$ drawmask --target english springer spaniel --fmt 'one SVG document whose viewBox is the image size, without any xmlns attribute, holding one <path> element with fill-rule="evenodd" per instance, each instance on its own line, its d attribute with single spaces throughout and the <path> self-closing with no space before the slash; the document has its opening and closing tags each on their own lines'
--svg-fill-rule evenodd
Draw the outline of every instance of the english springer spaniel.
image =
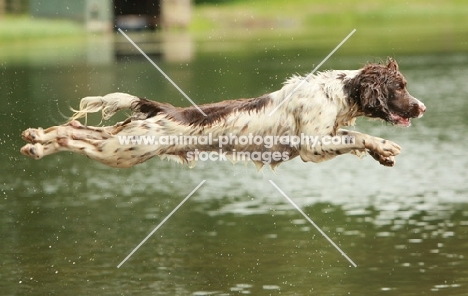
<svg viewBox="0 0 468 296">
<path fill-rule="evenodd" d="M 215 153 L 235 159 L 236 153 L 242 153 L 260 168 L 266 163 L 274 167 L 280 163 L 298 156 L 305 162 L 320 162 L 348 152 L 360 156 L 367 152 L 382 165 L 393 166 L 395 162 L 394 157 L 400 153 L 400 146 L 390 141 L 354 131 L 341 129 L 341 127 L 354 125 L 355 119 L 359 116 L 378 118 L 395 125 L 409 127 L 411 118 L 420 118 L 427 109 L 424 104 L 409 94 L 406 88 L 407 83 L 394 60 L 389 58 L 386 65 L 371 63 L 358 70 L 338 70 L 326 71 L 303 77 L 295 76 L 289 79 L 280 90 L 256 98 L 224 101 L 195 107 L 178 108 L 166 103 L 162 103 L 121 93 L 114 93 L 101 97 L 86 97 L 81 100 L 80 108 L 68 123 L 43 129 L 26 129 L 21 138 L 30 143 L 21 148 L 21 153 L 37 159 L 61 151 L 77 152 L 112 167 L 130 167 L 158 155 L 162 158 L 169 158 L 192 165 L 205 153 Z M 124 121 L 111 126 L 96 127 L 83 125 L 76 120 L 93 112 L 102 111 L 103 119 L 108 119 L 121 109 L 131 109 L 132 115 Z M 189 137 L 199 137 L 195 141 Z"/>
</svg>

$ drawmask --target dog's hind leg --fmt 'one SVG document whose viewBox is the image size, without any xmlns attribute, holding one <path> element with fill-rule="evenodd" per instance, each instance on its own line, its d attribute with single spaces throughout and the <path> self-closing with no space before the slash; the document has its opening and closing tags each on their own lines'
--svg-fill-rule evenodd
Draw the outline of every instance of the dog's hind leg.
<svg viewBox="0 0 468 296">
<path fill-rule="evenodd" d="M 74 152 L 88 156 L 93 158 L 98 151 L 97 147 L 98 147 L 97 140 L 95 144 L 90 143 L 90 141 L 76 140 L 64 137 L 61 137 L 54 140 L 45 143 L 41 143 L 27 144 L 21 148 L 21 153 L 28 156 L 38 159 L 48 155 L 63 151 Z"/>
<path fill-rule="evenodd" d="M 38 159 L 51 154 L 61 151 L 66 151 L 75 152 L 90 156 L 98 150 L 102 142 L 112 137 L 110 132 L 113 127 L 90 127 L 81 125 L 78 121 L 73 120 L 67 124 L 59 126 L 55 126 L 45 129 L 40 128 L 36 129 L 29 128 L 22 133 L 22 138 L 26 141 L 31 143 L 21 148 L 21 153 L 28 156 Z"/>
<path fill-rule="evenodd" d="M 28 156 L 38 159 L 61 151 L 72 152 L 87 156 L 108 166 L 124 168 L 129 167 L 143 162 L 157 155 L 169 154 L 183 162 L 184 158 L 184 151 L 180 151 L 172 145 L 159 145 L 158 142 L 142 142 L 143 137 L 149 140 L 155 140 L 160 132 L 160 127 L 157 123 L 140 121 L 133 121 L 124 125 L 120 125 L 103 127 L 91 127 L 82 125 L 77 121 L 72 121 L 65 125 L 51 127 L 45 130 L 41 129 L 29 129 L 23 132 L 22 138 L 30 143 L 21 148 L 21 153 Z"/>
<path fill-rule="evenodd" d="M 22 132 L 22 136 L 23 140 L 32 143 L 46 143 L 54 140 L 58 138 L 70 137 L 72 138 L 77 136 L 92 139 L 105 139 L 111 137 L 110 133 L 113 127 L 99 127 L 85 126 L 75 120 L 73 120 L 68 123 L 63 125 L 50 127 L 46 129 L 38 128 L 30 128 Z"/>
</svg>

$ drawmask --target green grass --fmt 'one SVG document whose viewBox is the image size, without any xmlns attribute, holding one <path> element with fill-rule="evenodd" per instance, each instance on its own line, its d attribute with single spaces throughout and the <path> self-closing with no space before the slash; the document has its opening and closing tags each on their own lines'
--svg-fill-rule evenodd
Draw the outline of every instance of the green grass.
<svg viewBox="0 0 468 296">
<path fill-rule="evenodd" d="M 468 23 L 466 19 L 468 12 L 468 2 L 460 0 L 445 1 L 427 0 L 401 0 L 379 1 L 360 0 L 352 1 L 333 0 L 329 1 L 309 0 L 279 0 L 257 1 L 238 0 L 216 5 L 200 5 L 195 8 L 193 21 L 190 30 L 201 40 L 215 40 L 231 41 L 240 50 L 254 40 L 260 42 L 289 36 L 281 46 L 287 47 L 299 43 L 313 43 L 318 49 L 322 46 L 329 48 L 329 43 L 336 43 L 354 28 L 358 30 L 353 37 L 353 47 L 347 46 L 348 50 L 361 51 L 370 48 L 375 52 L 405 53 L 427 51 L 437 52 L 458 51 L 468 51 Z"/>
<path fill-rule="evenodd" d="M 215 4 L 194 5 L 193 16 L 189 31 L 197 43 L 197 50 L 208 52 L 223 50 L 240 53 L 250 51 L 255 47 L 260 50 L 273 41 L 279 49 L 297 48 L 298 46 L 309 47 L 315 52 L 328 51 L 348 34 L 355 27 L 358 31 L 342 50 L 351 53 L 370 52 L 374 54 L 384 53 L 390 55 L 401 53 L 424 52 L 468 52 L 468 23 L 466 19 L 468 12 L 468 1 L 464 0 L 395 0 L 383 1 L 361 0 L 350 1 L 336 0 L 265 0 L 259 1 L 236 0 Z M 65 40 L 72 38 L 87 36 L 84 27 L 78 23 L 64 20 L 34 19 L 27 16 L 7 16 L 0 17 L 0 42 L 4 44 L 46 40 L 51 38 Z"/>
<path fill-rule="evenodd" d="M 0 41 L 5 42 L 23 41 L 27 40 L 48 38 L 55 37 L 66 37 L 81 36 L 85 34 L 84 28 L 79 24 L 71 21 L 61 20 L 39 19 L 34 19 L 28 16 L 13 16 L 7 15 L 0 18 Z"/>
<path fill-rule="evenodd" d="M 197 5 L 194 12 L 195 17 L 191 27 L 196 30 L 207 28 L 206 24 L 211 23 L 211 29 L 225 25 L 234 25 L 234 27 L 274 24 L 278 27 L 293 24 L 300 27 L 307 27 L 311 20 L 316 20 L 328 19 L 327 24 L 341 24 L 345 22 L 354 22 L 360 20 L 370 21 L 370 24 L 381 21 L 390 21 L 403 18 L 410 21 L 412 16 L 419 16 L 424 18 L 428 25 L 434 26 L 434 19 L 449 20 L 453 17 L 462 19 L 468 14 L 468 2 L 460 0 L 451 1 L 429 0 L 415 0 L 411 1 L 403 0 L 376 1 L 364 0 L 347 1 L 337 0 L 324 1 L 320 0 L 280 0 L 258 1 L 238 0 L 216 5 Z M 464 27 L 468 25 L 465 21 Z"/>
</svg>

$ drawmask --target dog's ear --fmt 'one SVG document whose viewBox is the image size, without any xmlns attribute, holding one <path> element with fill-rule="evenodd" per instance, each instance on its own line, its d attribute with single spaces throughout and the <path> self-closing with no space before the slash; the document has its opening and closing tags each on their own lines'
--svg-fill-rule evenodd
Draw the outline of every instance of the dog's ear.
<svg viewBox="0 0 468 296">
<path fill-rule="evenodd" d="M 372 72 L 365 68 L 364 72 L 350 80 L 347 85 L 350 95 L 358 104 L 361 110 L 367 114 L 370 110 L 375 109 L 381 104 L 382 91 L 379 85 L 381 84 L 380 79 L 382 69 L 378 70 L 372 69 Z M 381 66 L 381 68 L 385 68 L 385 66 Z"/>
<path fill-rule="evenodd" d="M 397 72 L 399 71 L 399 67 L 397 63 L 393 58 L 389 57 L 387 59 L 387 67 L 390 71 Z"/>
<path fill-rule="evenodd" d="M 360 100 L 362 108 L 366 111 L 371 110 L 369 109 L 374 109 L 381 104 L 381 91 L 377 84 L 378 83 L 370 82 L 366 82 L 361 84 L 360 95 Z"/>
<path fill-rule="evenodd" d="M 383 117 L 385 112 L 388 108 L 386 101 L 386 95 L 385 81 L 389 71 L 388 67 L 383 65 L 369 64 L 363 68 L 361 72 L 346 83 L 346 89 L 348 90 L 350 98 L 354 99 L 360 109 L 367 117 Z"/>
</svg>

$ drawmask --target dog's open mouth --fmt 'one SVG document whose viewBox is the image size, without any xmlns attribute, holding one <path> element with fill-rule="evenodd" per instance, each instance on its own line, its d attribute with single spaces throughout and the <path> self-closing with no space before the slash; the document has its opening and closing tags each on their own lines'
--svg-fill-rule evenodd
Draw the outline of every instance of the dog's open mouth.
<svg viewBox="0 0 468 296">
<path fill-rule="evenodd" d="M 391 113 L 390 115 L 389 122 L 390 122 L 395 125 L 405 127 L 409 127 L 411 124 L 410 118 L 398 115 L 398 114 Z"/>
</svg>

